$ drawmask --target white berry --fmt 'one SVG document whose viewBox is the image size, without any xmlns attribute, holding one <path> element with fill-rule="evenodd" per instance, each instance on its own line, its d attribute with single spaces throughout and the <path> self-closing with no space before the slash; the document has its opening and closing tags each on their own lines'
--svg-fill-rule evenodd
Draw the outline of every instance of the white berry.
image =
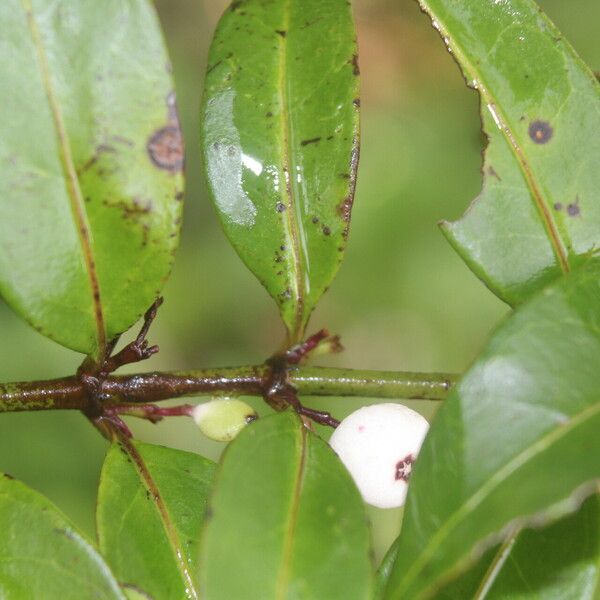
<svg viewBox="0 0 600 600">
<path fill-rule="evenodd" d="M 380 508 L 392 508 L 402 506 L 405 501 L 412 465 L 418 454 L 429 427 L 428 422 L 418 413 L 402 405 L 393 403 L 386 403 L 363 407 L 346 417 L 334 431 L 329 443 L 349 471 L 364 499 L 367 503 Z"/>
<path fill-rule="evenodd" d="M 224 442 L 233 440 L 241 430 L 248 424 L 256 419 L 257 415 L 253 408 L 241 400 L 228 398 L 214 399 L 208 402 L 195 406 L 192 412 L 192 416 L 202 432 L 211 439 Z"/>
</svg>

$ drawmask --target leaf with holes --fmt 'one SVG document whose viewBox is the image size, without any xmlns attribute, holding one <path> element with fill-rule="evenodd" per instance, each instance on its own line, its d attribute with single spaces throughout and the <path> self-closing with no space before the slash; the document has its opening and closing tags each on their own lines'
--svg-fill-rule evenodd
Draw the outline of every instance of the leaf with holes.
<svg viewBox="0 0 600 600">
<path fill-rule="evenodd" d="M 168 275 L 177 243 L 181 208 L 183 154 L 169 65 L 154 9 L 148 0 L 69 1 L 7 0 L 0 3 L 0 101 L 5 117 L 0 128 L 0 294 L 21 315 L 44 334 L 68 347 L 99 358 L 108 340 L 130 327 L 153 302 Z"/>
<path fill-rule="evenodd" d="M 201 586 L 206 600 L 230 600 L 234 598 L 249 600 L 271 600 L 290 598 L 341 600 L 370 599 L 372 588 L 369 530 L 363 502 L 347 471 L 326 443 L 306 429 L 294 413 L 288 411 L 260 419 L 245 429 L 229 446 L 218 469 L 209 505 L 210 520 L 206 521 L 201 554 Z"/>
<path fill-rule="evenodd" d="M 235 0 L 220 21 L 210 51 L 203 111 L 203 147 L 210 190 L 225 232 L 241 257 L 278 303 L 292 343 L 301 338 L 311 312 L 337 272 L 347 241 L 358 159 L 358 128 L 359 88 L 356 40 L 351 8 L 347 0 Z"/>
<path fill-rule="evenodd" d="M 102 552 L 121 582 L 128 584 L 131 589 L 140 588 L 155 598 L 199 598 L 197 574 L 201 523 L 204 515 L 207 495 L 215 467 L 213 463 L 195 454 L 131 441 L 113 445 L 107 455 L 102 471 L 98 497 L 97 518 L 99 544 Z"/>
<path fill-rule="evenodd" d="M 574 510 L 581 498 L 595 490 L 594 480 L 600 481 L 600 325 L 600 260 L 594 259 L 547 287 L 523 304 L 497 331 L 486 348 L 437 413 L 414 468 L 398 548 L 398 554 L 389 580 L 386 598 L 419 600 L 433 597 L 437 591 L 470 565 L 483 548 L 501 539 L 509 529 L 534 521 L 539 525 Z"/>
<path fill-rule="evenodd" d="M 583 256 L 600 247 L 600 169 L 596 168 L 600 160 L 600 87 L 597 80 L 554 26 L 532 0 L 457 0 L 421 0 L 422 9 L 428 13 L 462 70 L 468 83 L 479 91 L 483 127 L 489 141 L 483 168 L 484 181 L 481 193 L 460 221 L 441 224 L 444 233 L 469 266 L 500 298 L 514 306 L 561 273 L 567 272 L 581 262 Z"/>
<path fill-rule="evenodd" d="M 494 600 L 596 600 L 600 595 L 600 496 L 596 494 L 587 499 L 577 512 L 543 529 L 527 529 L 509 536 L 501 545 L 488 551 L 475 567 L 436 596 L 439 600 L 462 600 L 466 598 Z"/>
<path fill-rule="evenodd" d="M 46 498 L 6 475 L 0 475 L 0 530 L 2 534 L 0 545 L 0 597 L 8 599 L 19 598 L 43 598 L 47 600 L 79 600 L 83 598 L 100 598 L 108 600 L 125 600 L 118 583 L 98 552 Z"/>
</svg>

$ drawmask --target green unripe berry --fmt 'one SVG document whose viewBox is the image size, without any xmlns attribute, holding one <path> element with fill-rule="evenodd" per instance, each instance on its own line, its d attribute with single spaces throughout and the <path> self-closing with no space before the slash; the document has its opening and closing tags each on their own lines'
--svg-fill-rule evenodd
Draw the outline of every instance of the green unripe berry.
<svg viewBox="0 0 600 600">
<path fill-rule="evenodd" d="M 227 442 L 235 438 L 242 429 L 257 418 L 257 414 L 252 407 L 240 400 L 229 398 L 221 398 L 197 405 L 191 413 L 203 434 L 216 441 Z"/>
</svg>

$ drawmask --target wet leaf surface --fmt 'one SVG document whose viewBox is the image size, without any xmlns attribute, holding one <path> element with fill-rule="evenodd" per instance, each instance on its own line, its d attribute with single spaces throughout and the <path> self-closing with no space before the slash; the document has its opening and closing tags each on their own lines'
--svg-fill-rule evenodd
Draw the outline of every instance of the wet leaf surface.
<svg viewBox="0 0 600 600">
<path fill-rule="evenodd" d="M 131 596 L 137 587 L 154 598 L 180 598 L 193 600 L 200 597 L 197 574 L 201 524 L 205 513 L 206 501 L 215 466 L 212 462 L 196 454 L 137 442 L 131 442 L 127 445 L 114 444 L 109 451 L 103 467 L 98 499 L 97 518 L 99 545 L 104 555 L 121 582 L 128 584 L 133 590 Z"/>
<path fill-rule="evenodd" d="M 44 497 L 8 475 L 0 475 L 0 597 L 8 599 L 33 598 L 43 598 L 49 600 L 80 600 L 84 598 L 100 598 L 108 600 L 126 600 L 110 570 L 96 550 L 73 526 L 67 518 Z"/>
<path fill-rule="evenodd" d="M 359 94 L 357 46 L 350 5 L 344 0 L 235 0 L 219 23 L 209 54 L 203 112 L 203 147 L 209 185 L 214 203 L 226 233 L 237 252 L 277 302 L 292 341 L 299 340 L 313 308 L 336 274 L 347 242 L 358 160 L 358 126 Z"/>
<path fill-rule="evenodd" d="M 475 559 L 474 552 L 503 538 L 500 532 L 533 520 L 540 525 L 576 509 L 581 499 L 596 488 L 588 482 L 600 479 L 600 396 L 600 260 L 591 261 L 534 296 L 507 319 L 437 414 L 413 471 L 395 565 L 391 573 L 386 598 L 429 598 Z"/>
<path fill-rule="evenodd" d="M 177 243 L 181 208 L 183 148 L 177 118 L 170 67 L 153 7 L 145 0 L 70 1 L 7 0 L 0 5 L 1 70 L 0 103 L 6 116 L 0 128 L 0 292 L 9 304 L 43 334 L 75 350 L 98 357 L 106 341 L 130 327 L 152 303 L 169 272 Z"/>
<path fill-rule="evenodd" d="M 597 250 L 600 243 L 600 204 L 598 200 L 600 149 L 600 88 L 597 80 L 556 28 L 531 0 L 462 0 L 455 2 L 440 0 L 421 0 L 421 7 L 428 13 L 462 70 L 469 85 L 480 93 L 483 128 L 489 140 L 483 168 L 483 190 L 461 220 L 441 225 L 444 233 L 469 266 L 500 298 L 514 306 L 554 278 L 580 263 L 583 255 Z"/>
<path fill-rule="evenodd" d="M 348 600 L 371 598 L 372 578 L 369 531 L 363 502 L 347 471 L 327 444 L 304 427 L 296 415 L 288 411 L 260 419 L 245 429 L 227 448 L 216 476 L 203 538 L 201 557 L 201 591 L 207 600 L 229 600 L 236 597 L 251 600 L 313 599 Z"/>
</svg>

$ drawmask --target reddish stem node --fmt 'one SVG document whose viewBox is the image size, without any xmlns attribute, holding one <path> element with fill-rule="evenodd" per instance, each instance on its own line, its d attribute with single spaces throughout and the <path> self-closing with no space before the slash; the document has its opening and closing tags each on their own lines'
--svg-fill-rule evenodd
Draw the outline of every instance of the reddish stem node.
<svg viewBox="0 0 600 600">
<path fill-rule="evenodd" d="M 159 351 L 158 345 L 149 346 L 146 338 L 150 328 L 157 314 L 159 308 L 163 302 L 163 298 L 159 296 L 145 314 L 143 324 L 138 335 L 134 341 L 128 344 L 120 351 L 116 354 L 106 359 L 101 369 L 101 376 L 105 376 L 115 371 L 122 366 L 146 360 Z M 116 341 L 115 339 L 109 347 L 110 352 L 114 347 Z"/>
</svg>

